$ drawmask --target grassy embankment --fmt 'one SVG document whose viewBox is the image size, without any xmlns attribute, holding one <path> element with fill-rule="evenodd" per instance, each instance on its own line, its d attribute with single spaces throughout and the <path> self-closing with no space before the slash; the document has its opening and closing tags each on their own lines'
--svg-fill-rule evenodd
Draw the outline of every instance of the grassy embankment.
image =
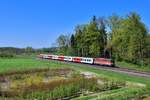
<svg viewBox="0 0 150 100">
<path fill-rule="evenodd" d="M 138 65 L 125 62 L 121 61 L 123 62 L 116 62 L 116 65 L 120 67 L 133 69 L 136 70 L 141 71 L 150 72 L 150 65 L 148 66 L 149 65 L 145 66 L 144 65 L 142 66 Z"/>
</svg>

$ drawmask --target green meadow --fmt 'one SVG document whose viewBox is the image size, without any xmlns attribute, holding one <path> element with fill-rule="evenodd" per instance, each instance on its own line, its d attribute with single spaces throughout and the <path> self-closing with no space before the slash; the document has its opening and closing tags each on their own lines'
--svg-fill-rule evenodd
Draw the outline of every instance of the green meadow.
<svg viewBox="0 0 150 100">
<path fill-rule="evenodd" d="M 150 79 L 148 78 L 141 77 L 128 75 L 126 74 L 109 71 L 99 70 L 101 69 L 94 68 L 84 65 L 74 63 L 70 63 L 68 64 L 64 62 L 61 62 L 49 60 L 43 60 L 35 58 L 13 58 L 9 59 L 5 58 L 6 59 L 0 59 L 0 73 L 6 73 L 16 71 L 22 71 L 27 70 L 41 68 L 39 69 L 46 68 L 72 68 L 81 72 L 88 72 L 96 74 L 98 77 L 105 78 L 110 80 L 114 80 L 123 81 L 127 83 L 130 83 L 131 85 L 131 87 L 126 87 L 116 90 L 104 91 L 106 92 L 92 94 L 92 95 L 85 96 L 81 96 L 75 99 L 80 100 L 93 100 L 93 98 L 100 98 L 105 100 L 110 99 L 110 100 L 115 98 L 116 97 L 120 100 L 125 99 L 120 97 L 122 95 L 123 95 L 127 98 L 132 99 L 130 98 L 134 98 L 134 96 L 141 98 L 142 97 L 138 97 L 142 95 L 143 95 L 147 97 L 149 95 L 150 91 L 149 92 L 150 86 Z M 144 85 L 144 87 L 138 86 L 134 86 L 133 84 L 140 84 Z M 133 88 L 132 86 L 133 85 Z"/>
</svg>

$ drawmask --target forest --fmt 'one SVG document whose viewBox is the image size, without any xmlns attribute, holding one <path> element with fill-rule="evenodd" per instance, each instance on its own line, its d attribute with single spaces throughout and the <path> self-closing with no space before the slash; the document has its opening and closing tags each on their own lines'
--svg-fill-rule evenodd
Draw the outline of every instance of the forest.
<svg viewBox="0 0 150 100">
<path fill-rule="evenodd" d="M 90 21 L 91 22 L 80 25 L 75 26 L 75 32 L 70 35 L 63 34 L 58 37 L 56 41 L 58 45 L 59 49 L 57 53 L 63 55 L 81 56 L 90 57 L 110 57 L 116 60 L 117 61 L 123 61 L 128 62 L 139 65 L 149 65 L 150 63 L 150 36 L 149 31 L 147 27 L 142 21 L 140 15 L 135 12 L 130 12 L 130 13 L 124 16 L 120 16 L 116 14 L 112 14 L 112 15 L 106 18 L 107 17 L 99 17 L 93 16 Z"/>
</svg>

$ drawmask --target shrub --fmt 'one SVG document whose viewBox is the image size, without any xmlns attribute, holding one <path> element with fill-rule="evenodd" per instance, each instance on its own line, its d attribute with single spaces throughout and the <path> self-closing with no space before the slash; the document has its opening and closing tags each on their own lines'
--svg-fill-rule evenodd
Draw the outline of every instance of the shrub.
<svg viewBox="0 0 150 100">
<path fill-rule="evenodd" d="M 0 58 L 11 58 L 15 57 L 14 54 L 8 53 L 0 53 Z"/>
<path fill-rule="evenodd" d="M 150 65 L 150 58 L 145 58 L 143 62 L 144 65 Z"/>
</svg>

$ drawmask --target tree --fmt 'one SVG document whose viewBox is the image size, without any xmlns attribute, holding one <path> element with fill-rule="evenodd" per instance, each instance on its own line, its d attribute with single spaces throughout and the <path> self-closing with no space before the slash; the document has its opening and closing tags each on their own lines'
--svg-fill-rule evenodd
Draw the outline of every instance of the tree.
<svg viewBox="0 0 150 100">
<path fill-rule="evenodd" d="M 105 53 L 104 52 L 106 48 L 107 42 L 107 38 L 106 27 L 105 23 L 106 23 L 105 19 L 101 17 L 99 17 L 99 19 L 97 21 L 98 28 L 99 32 L 98 39 L 100 48 L 100 52 L 99 50 L 101 56 L 104 56 Z"/>
<path fill-rule="evenodd" d="M 68 49 L 70 45 L 70 39 L 69 35 L 61 35 L 57 38 L 57 42 L 60 49 L 60 54 L 67 55 L 68 55 Z"/>
<path fill-rule="evenodd" d="M 144 50 L 145 47 L 146 49 L 146 43 L 145 39 L 147 34 L 148 33 L 146 28 L 144 24 L 142 23 L 139 15 L 133 12 L 134 13 L 130 13 L 127 18 L 128 23 L 127 26 L 126 30 L 130 33 L 130 36 L 128 50 L 128 57 L 130 61 L 134 61 L 136 63 L 142 64 L 143 62 L 144 54 L 143 56 Z"/>
<path fill-rule="evenodd" d="M 74 34 L 72 34 L 70 40 L 70 44 L 73 49 L 75 46 L 75 39 Z"/>
<path fill-rule="evenodd" d="M 99 47 L 98 43 L 98 39 L 99 35 L 98 37 L 99 34 L 97 25 L 96 18 L 97 17 L 93 16 L 92 20 L 88 26 L 87 29 L 87 33 L 85 35 L 85 40 L 86 42 L 89 46 L 89 55 L 93 57 L 95 56 L 99 56 L 100 47 Z"/>
<path fill-rule="evenodd" d="M 78 52 L 76 52 L 78 56 L 84 56 L 85 54 L 84 50 L 88 50 L 86 49 L 85 48 L 86 44 L 84 40 L 85 38 L 86 29 L 87 25 L 78 25 L 77 27 L 76 25 L 75 32 L 75 39 L 76 43 L 75 41 L 76 49 L 74 49 Z"/>
<path fill-rule="evenodd" d="M 115 53 L 115 55 L 118 59 L 123 60 L 129 61 L 135 63 L 142 63 L 144 57 L 143 53 L 144 53 L 145 44 L 145 40 L 147 32 L 147 30 L 144 24 L 141 22 L 140 17 L 138 14 L 134 13 L 130 13 L 127 17 L 123 18 L 121 18 L 117 16 L 116 15 L 109 18 L 109 24 L 111 31 L 111 40 L 110 38 L 109 42 L 113 48 L 113 50 Z"/>
<path fill-rule="evenodd" d="M 113 54 L 111 57 L 115 57 L 118 59 L 116 60 L 121 60 L 130 62 L 138 64 L 149 63 L 150 55 L 150 36 L 147 29 L 145 25 L 141 20 L 139 15 L 133 12 L 124 17 L 121 17 L 115 14 L 114 14 L 107 19 L 107 21 L 102 17 L 96 18 L 96 16 L 93 16 L 91 21 L 89 22 L 91 23 L 81 25 L 77 25 L 75 29 L 75 34 L 72 34 L 70 38 L 70 36 L 62 35 L 57 39 L 58 44 L 61 49 L 61 51 L 66 51 L 62 53 L 64 54 L 69 54 L 77 56 L 96 57 L 105 57 L 105 53 L 110 56 L 109 51 L 110 49 Z M 106 28 L 108 31 L 110 32 L 106 32 Z M 67 53 L 68 51 L 72 51 L 68 53 Z"/>
<path fill-rule="evenodd" d="M 95 16 L 94 15 L 90 23 L 86 25 L 78 25 L 76 28 L 75 36 L 76 46 L 78 53 L 79 56 L 87 56 L 98 57 L 103 55 L 105 47 L 107 43 L 107 35 L 105 29 L 105 23 L 103 18 L 102 18 L 98 20 L 97 20 Z"/>
<path fill-rule="evenodd" d="M 35 50 L 31 47 L 26 47 L 25 49 L 25 53 L 29 54 L 34 53 Z"/>
<path fill-rule="evenodd" d="M 57 42 L 59 46 L 60 47 L 64 47 L 68 44 L 66 44 L 66 39 L 65 35 L 61 35 L 57 38 Z"/>
<path fill-rule="evenodd" d="M 75 43 L 76 45 L 75 41 L 76 43 L 74 34 L 72 34 L 70 38 L 70 48 L 69 52 L 70 50 L 70 55 L 75 56 L 76 47 Z"/>
<path fill-rule="evenodd" d="M 146 44 L 146 48 L 144 48 L 144 55 L 143 53 L 144 57 L 144 64 L 146 65 L 150 65 L 150 34 L 147 34 L 146 39 L 145 37 Z"/>
<path fill-rule="evenodd" d="M 123 48 L 121 43 L 122 39 L 122 24 L 123 18 L 122 18 L 119 16 L 115 14 L 114 14 L 108 18 L 107 23 L 110 30 L 110 32 L 108 34 L 108 39 L 107 48 L 113 48 L 111 49 L 113 53 L 112 57 L 113 56 L 114 57 L 115 56 L 117 60 L 121 60 L 122 59 L 121 56 L 122 51 L 121 48 Z"/>
</svg>

